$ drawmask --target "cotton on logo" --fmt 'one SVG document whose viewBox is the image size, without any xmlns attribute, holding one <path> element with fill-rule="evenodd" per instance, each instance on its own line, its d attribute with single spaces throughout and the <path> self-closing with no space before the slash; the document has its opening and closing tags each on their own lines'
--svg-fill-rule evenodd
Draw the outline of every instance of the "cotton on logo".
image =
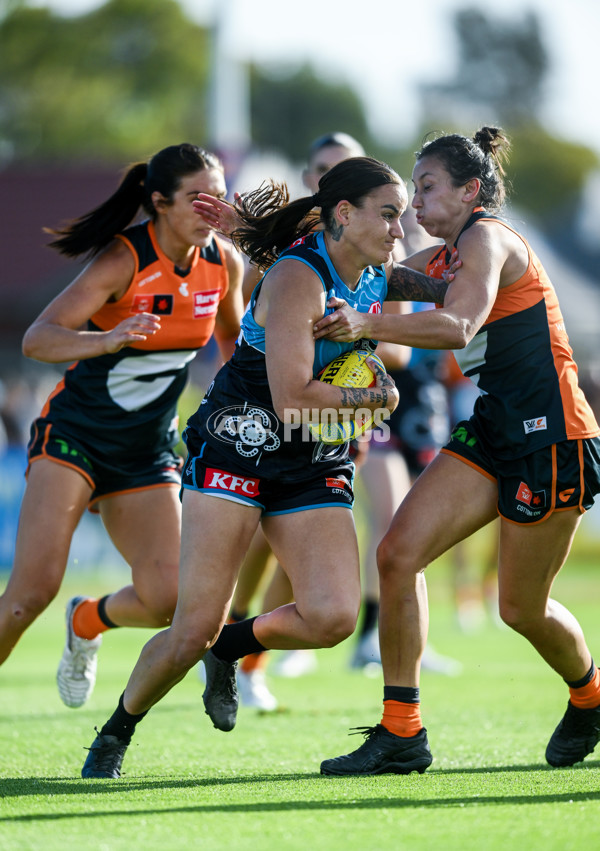
<svg viewBox="0 0 600 851">
<path fill-rule="evenodd" d="M 371 304 L 368 311 L 369 314 L 380 314 L 382 311 L 382 307 L 381 302 L 378 301 Z"/>
<path fill-rule="evenodd" d="M 212 468 L 207 468 L 204 480 L 204 487 L 216 488 L 241 495 L 256 497 L 259 493 L 259 479 L 253 479 L 245 478 L 231 474 L 221 470 Z"/>
<path fill-rule="evenodd" d="M 147 277 L 140 281 L 139 280 L 138 286 L 141 287 L 145 285 L 145 284 L 157 279 L 162 276 L 162 272 L 161 271 L 157 271 L 157 272 Z"/>
<path fill-rule="evenodd" d="M 547 430 L 547 421 L 545 416 L 533 419 L 523 421 L 524 428 L 526 435 L 540 430 Z"/>
</svg>

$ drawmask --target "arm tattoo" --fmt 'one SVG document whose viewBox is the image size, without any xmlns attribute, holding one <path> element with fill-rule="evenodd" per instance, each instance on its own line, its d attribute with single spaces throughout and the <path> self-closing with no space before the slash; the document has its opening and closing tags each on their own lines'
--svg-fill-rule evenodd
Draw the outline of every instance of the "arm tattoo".
<svg viewBox="0 0 600 851">
<path fill-rule="evenodd" d="M 387 407 L 388 401 L 388 395 L 387 390 L 383 387 L 378 387 L 376 391 L 366 388 L 347 388 L 341 387 L 342 401 L 340 407 L 356 409 L 366 404 L 375 402 L 383 407 Z"/>
<path fill-rule="evenodd" d="M 399 263 L 394 263 L 388 285 L 387 301 L 409 301 L 443 303 L 448 284 L 444 281 L 413 270 Z"/>
</svg>

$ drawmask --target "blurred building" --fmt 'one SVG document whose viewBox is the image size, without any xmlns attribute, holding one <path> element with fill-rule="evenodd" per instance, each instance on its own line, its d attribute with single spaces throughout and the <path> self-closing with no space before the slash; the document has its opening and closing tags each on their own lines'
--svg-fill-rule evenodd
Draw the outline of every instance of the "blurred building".
<svg viewBox="0 0 600 851">
<path fill-rule="evenodd" d="M 0 214 L 0 250 L 2 258 L 2 269 L 0 273 L 0 293 L 3 309 L 0 313 L 0 338 L 1 370 L 19 354 L 22 334 L 39 312 L 79 271 L 81 264 L 63 257 L 57 252 L 46 247 L 53 237 L 43 232 L 43 227 L 56 227 L 68 220 L 84 214 L 107 198 L 115 189 L 118 181 L 117 170 L 94 167 L 73 169 L 38 166 L 16 166 L 0 171 L 0 196 L 2 203 Z"/>
</svg>

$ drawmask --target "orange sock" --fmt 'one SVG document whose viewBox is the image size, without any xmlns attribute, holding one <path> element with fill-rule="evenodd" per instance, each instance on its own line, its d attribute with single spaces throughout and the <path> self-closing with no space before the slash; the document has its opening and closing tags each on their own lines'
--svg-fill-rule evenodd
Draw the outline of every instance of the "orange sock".
<svg viewBox="0 0 600 851">
<path fill-rule="evenodd" d="M 266 651 L 261 651 L 263 652 L 252 653 L 245 656 L 241 661 L 240 666 L 240 670 L 245 673 L 248 674 L 256 670 L 262 670 L 265 668 L 268 661 L 268 655 Z"/>
<path fill-rule="evenodd" d="M 587 709 L 598 707 L 600 704 L 600 672 L 598 668 L 595 668 L 594 673 L 591 679 L 586 685 L 577 688 L 569 687 L 570 697 L 570 702 L 578 708 Z"/>
<path fill-rule="evenodd" d="M 421 719 L 419 703 L 405 703 L 394 700 L 384 700 L 384 709 L 381 723 L 383 727 L 393 734 L 404 737 L 411 737 L 415 735 L 422 729 L 423 725 Z"/>
<path fill-rule="evenodd" d="M 72 620 L 74 633 L 79 637 L 89 640 L 96 638 L 101 633 L 111 628 L 102 621 L 98 613 L 98 599 L 88 598 L 81 602 L 74 611 Z"/>
</svg>

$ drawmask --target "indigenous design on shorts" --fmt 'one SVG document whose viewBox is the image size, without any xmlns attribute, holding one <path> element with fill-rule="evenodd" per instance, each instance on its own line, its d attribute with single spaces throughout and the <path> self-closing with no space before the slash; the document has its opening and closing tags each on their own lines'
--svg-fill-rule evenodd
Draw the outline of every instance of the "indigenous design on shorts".
<svg viewBox="0 0 600 851">
<path fill-rule="evenodd" d="M 253 458 L 265 452 L 272 452 L 279 448 L 281 441 L 277 434 L 280 422 L 277 417 L 261 408 L 245 404 L 240 406 L 233 406 L 215 411 L 208 420 L 207 427 L 216 438 L 234 446 L 239 454 L 247 458 Z"/>
</svg>

